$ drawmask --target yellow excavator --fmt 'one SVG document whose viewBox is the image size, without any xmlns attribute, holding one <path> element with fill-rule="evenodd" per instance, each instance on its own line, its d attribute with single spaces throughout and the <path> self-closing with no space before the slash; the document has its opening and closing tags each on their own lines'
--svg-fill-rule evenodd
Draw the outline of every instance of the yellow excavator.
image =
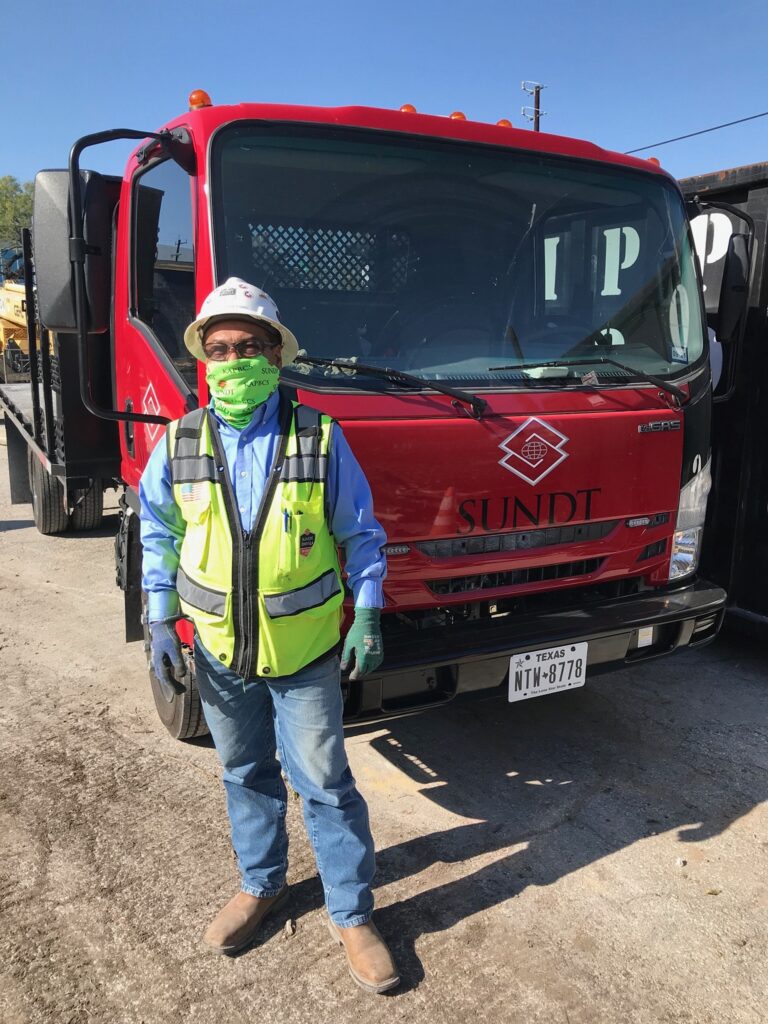
<svg viewBox="0 0 768 1024">
<path fill-rule="evenodd" d="M 28 335 L 26 321 L 26 295 L 23 277 L 23 258 L 21 249 L 15 248 L 0 249 L 0 379 L 6 382 L 28 379 L 29 371 L 29 356 Z"/>
</svg>

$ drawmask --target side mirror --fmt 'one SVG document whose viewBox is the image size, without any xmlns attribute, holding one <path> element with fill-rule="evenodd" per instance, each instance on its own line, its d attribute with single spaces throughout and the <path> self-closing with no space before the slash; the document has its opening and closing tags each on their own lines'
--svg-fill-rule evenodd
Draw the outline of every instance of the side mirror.
<svg viewBox="0 0 768 1024">
<path fill-rule="evenodd" d="M 743 234 L 733 234 L 730 239 L 724 265 L 717 315 L 717 334 L 718 340 L 725 343 L 735 340 L 738 325 L 745 312 L 748 300 L 750 268 L 749 235 Z"/>
<path fill-rule="evenodd" d="M 69 241 L 72 231 L 69 195 L 69 172 L 65 170 L 44 170 L 36 175 L 33 215 L 33 243 L 38 306 L 41 323 L 49 330 L 70 333 L 76 331 L 74 284 L 69 249 Z M 84 220 L 84 234 L 87 250 L 85 265 L 89 333 L 102 333 L 109 329 L 110 311 L 112 235 L 112 215 L 119 196 L 120 180 L 90 171 L 80 171 Z"/>
</svg>

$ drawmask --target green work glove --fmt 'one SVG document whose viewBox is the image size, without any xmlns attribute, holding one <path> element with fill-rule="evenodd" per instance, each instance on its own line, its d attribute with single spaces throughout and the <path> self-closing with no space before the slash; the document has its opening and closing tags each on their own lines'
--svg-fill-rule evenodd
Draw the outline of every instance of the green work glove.
<svg viewBox="0 0 768 1024">
<path fill-rule="evenodd" d="M 345 672 L 351 663 L 350 680 L 356 680 L 380 667 L 383 660 L 383 644 L 380 623 L 380 608 L 358 608 L 355 612 L 354 621 L 346 637 L 342 654 L 341 667 Z"/>
</svg>

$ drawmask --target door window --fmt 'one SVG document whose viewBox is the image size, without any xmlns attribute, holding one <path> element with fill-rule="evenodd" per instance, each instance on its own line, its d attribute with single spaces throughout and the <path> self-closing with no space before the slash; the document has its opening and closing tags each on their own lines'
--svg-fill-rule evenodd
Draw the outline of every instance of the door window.
<svg viewBox="0 0 768 1024">
<path fill-rule="evenodd" d="M 136 316 L 148 327 L 191 390 L 197 392 L 197 362 L 184 345 L 182 333 L 195 316 L 192 180 L 180 166 L 170 159 L 152 167 L 137 178 L 134 190 L 134 241 L 133 306 Z"/>
</svg>

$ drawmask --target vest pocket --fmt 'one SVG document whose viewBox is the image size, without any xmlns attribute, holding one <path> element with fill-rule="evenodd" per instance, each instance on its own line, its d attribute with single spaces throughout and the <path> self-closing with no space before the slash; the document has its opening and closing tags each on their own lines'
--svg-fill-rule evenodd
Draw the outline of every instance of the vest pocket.
<svg viewBox="0 0 768 1024">
<path fill-rule="evenodd" d="M 322 500 L 317 500 L 310 502 L 292 502 L 289 506 L 281 507 L 280 539 L 277 562 L 277 575 L 280 579 L 297 585 L 316 574 L 316 554 L 322 545 L 317 543 L 325 526 L 325 518 Z"/>
<path fill-rule="evenodd" d="M 183 484 L 182 488 L 180 508 L 187 527 L 182 546 L 182 561 L 192 568 L 203 570 L 207 568 L 212 531 L 210 486 L 202 485 L 197 492 L 193 490 L 185 492 L 184 488 L 198 488 L 198 484 Z"/>
<path fill-rule="evenodd" d="M 194 524 L 202 522 L 210 514 L 211 502 L 211 484 L 205 480 L 200 482 L 184 483 L 179 485 L 179 497 L 178 502 L 182 515 L 186 522 Z"/>
</svg>

